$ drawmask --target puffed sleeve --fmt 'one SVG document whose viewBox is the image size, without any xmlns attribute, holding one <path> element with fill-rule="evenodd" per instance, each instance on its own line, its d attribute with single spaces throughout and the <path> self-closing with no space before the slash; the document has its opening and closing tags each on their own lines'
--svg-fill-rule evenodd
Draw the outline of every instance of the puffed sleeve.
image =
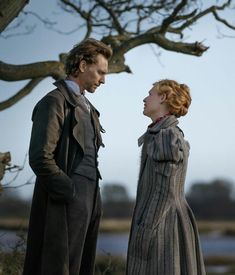
<svg viewBox="0 0 235 275">
<path fill-rule="evenodd" d="M 154 160 L 155 164 L 155 168 L 157 172 L 166 176 L 168 176 L 173 175 L 176 169 L 180 162 L 182 162 L 183 158 L 183 150 L 181 144 L 181 140 L 179 137 L 180 133 L 173 128 L 166 128 L 168 129 L 163 129 L 158 133 L 156 135 L 153 139 L 151 143 L 149 144 L 148 151 L 149 156 Z"/>
</svg>

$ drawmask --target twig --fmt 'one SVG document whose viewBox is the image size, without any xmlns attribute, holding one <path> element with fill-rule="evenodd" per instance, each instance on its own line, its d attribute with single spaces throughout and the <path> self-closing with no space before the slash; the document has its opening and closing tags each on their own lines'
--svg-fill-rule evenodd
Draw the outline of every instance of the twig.
<svg viewBox="0 0 235 275">
<path fill-rule="evenodd" d="M 17 189 L 27 185 L 33 184 L 32 180 L 35 176 L 36 175 L 32 175 L 25 183 L 14 186 L 10 186 L 2 185 L 2 188 L 5 189 Z"/>
<path fill-rule="evenodd" d="M 160 51 L 157 53 L 153 45 L 151 44 L 149 44 L 150 47 L 153 53 L 156 57 L 158 61 L 161 66 L 161 67 L 165 67 L 165 66 L 161 61 L 160 59 L 161 53 Z"/>
<path fill-rule="evenodd" d="M 5 188 L 13 182 L 14 182 L 19 175 L 20 171 L 22 171 L 23 170 L 27 159 L 28 153 L 26 153 L 24 159 L 23 164 L 24 165 L 20 166 L 15 165 L 7 168 L 4 170 L 7 170 L 13 173 L 15 173 L 17 174 L 13 177 L 14 178 L 5 184 L 1 186 L 4 188 Z M 15 171 L 10 171 L 13 169 L 16 168 L 18 169 Z"/>
</svg>

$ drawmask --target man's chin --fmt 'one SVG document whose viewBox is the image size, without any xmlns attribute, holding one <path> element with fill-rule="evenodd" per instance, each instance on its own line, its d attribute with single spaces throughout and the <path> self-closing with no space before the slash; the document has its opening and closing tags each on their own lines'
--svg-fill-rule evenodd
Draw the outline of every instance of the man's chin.
<svg viewBox="0 0 235 275">
<path fill-rule="evenodd" d="M 85 90 L 90 93 L 93 93 L 97 90 L 93 88 L 91 89 L 87 90 L 89 89 Z"/>
</svg>

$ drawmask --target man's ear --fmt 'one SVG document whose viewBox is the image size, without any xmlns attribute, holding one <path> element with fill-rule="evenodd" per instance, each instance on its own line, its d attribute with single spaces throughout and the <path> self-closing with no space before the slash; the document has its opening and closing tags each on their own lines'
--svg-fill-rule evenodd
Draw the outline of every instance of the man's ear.
<svg viewBox="0 0 235 275">
<path fill-rule="evenodd" d="M 80 73 L 81 71 L 82 73 L 85 72 L 87 64 L 85 60 L 81 60 L 79 66 Z"/>
</svg>

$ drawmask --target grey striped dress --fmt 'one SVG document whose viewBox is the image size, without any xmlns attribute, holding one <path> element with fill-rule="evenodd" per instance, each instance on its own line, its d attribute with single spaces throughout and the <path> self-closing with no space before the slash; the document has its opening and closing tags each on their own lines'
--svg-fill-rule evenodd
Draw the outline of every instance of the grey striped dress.
<svg viewBox="0 0 235 275">
<path fill-rule="evenodd" d="M 182 132 L 177 126 L 178 120 L 173 116 L 169 116 L 164 118 L 145 133 L 139 140 L 140 144 L 143 143 L 136 204 L 133 216 L 128 249 L 126 275 L 201 275 L 205 274 L 205 270 L 199 240 L 197 228 L 193 214 L 185 199 L 184 190 L 184 186 L 189 150 L 189 146 L 188 142 L 184 140 Z"/>
</svg>

